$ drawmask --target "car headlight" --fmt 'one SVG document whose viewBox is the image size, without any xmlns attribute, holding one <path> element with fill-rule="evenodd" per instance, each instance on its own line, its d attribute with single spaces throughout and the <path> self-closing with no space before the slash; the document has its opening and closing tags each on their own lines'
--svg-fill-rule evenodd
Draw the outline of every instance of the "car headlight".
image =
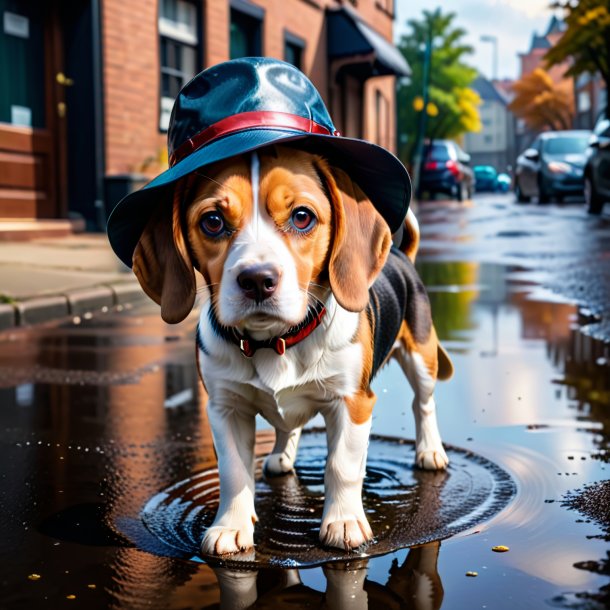
<svg viewBox="0 0 610 610">
<path fill-rule="evenodd" d="M 562 174 L 571 172 L 571 166 L 565 162 L 555 161 L 550 161 L 547 166 L 550 172 L 558 174 Z"/>
</svg>

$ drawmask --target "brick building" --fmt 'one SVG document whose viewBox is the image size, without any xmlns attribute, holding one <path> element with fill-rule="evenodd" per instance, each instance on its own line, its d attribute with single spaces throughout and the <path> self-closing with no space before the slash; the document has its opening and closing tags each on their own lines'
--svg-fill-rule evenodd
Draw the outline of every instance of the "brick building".
<svg viewBox="0 0 610 610">
<path fill-rule="evenodd" d="M 302 69 L 322 93 L 336 125 L 344 135 L 368 139 L 395 151 L 395 76 L 408 74 L 407 64 L 392 43 L 394 0 L 151 0 L 51 0 L 34 4 L 25 0 L 0 0 L 0 219 L 84 219 L 89 229 L 103 228 L 108 211 L 120 195 L 163 170 L 166 165 L 166 131 L 173 100 L 182 85 L 204 67 L 238 56 L 265 55 L 289 61 Z"/>
<path fill-rule="evenodd" d="M 528 53 L 519 53 L 520 63 L 520 78 L 531 73 L 537 68 L 543 68 L 549 75 L 555 84 L 572 82 L 572 78 L 564 76 L 569 67 L 569 61 L 548 68 L 545 63 L 545 55 L 560 39 L 565 31 L 566 25 L 563 21 L 553 15 L 550 20 L 545 33 L 541 35 L 533 33 Z M 516 122 L 516 149 L 518 153 L 528 147 L 537 134 L 529 130 L 521 118 Z"/>
</svg>

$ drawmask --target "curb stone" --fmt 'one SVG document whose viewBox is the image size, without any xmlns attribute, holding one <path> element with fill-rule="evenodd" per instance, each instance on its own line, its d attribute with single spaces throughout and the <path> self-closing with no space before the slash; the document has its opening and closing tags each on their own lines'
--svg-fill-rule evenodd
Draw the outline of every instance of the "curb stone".
<svg viewBox="0 0 610 610">
<path fill-rule="evenodd" d="M 147 296 L 137 282 L 110 284 L 109 287 L 113 294 L 114 300 L 114 305 L 118 305 L 137 302 L 144 300 L 146 300 Z"/>
<path fill-rule="evenodd" d="M 105 284 L 79 289 L 75 289 L 58 295 L 35 297 L 11 304 L 0 303 L 0 332 L 18 326 L 34 325 L 70 316 L 80 316 L 89 312 L 94 312 L 120 305 L 125 305 L 146 300 L 146 296 L 136 281 L 113 284 Z"/>
<path fill-rule="evenodd" d="M 68 300 L 66 296 L 60 295 L 56 296 L 40 297 L 16 303 L 17 319 L 17 325 L 32 325 L 67 316 L 69 312 Z"/>
<path fill-rule="evenodd" d="M 4 304 L 0 304 L 0 331 L 5 329 L 12 328 L 16 323 L 16 314 L 15 307 L 11 304 L 6 304 L 2 303 Z"/>
<path fill-rule="evenodd" d="M 69 306 L 69 313 L 72 315 L 82 315 L 85 313 L 102 309 L 104 307 L 112 307 L 114 304 L 114 294 L 110 287 L 104 286 L 99 286 L 70 292 L 66 294 Z"/>
</svg>

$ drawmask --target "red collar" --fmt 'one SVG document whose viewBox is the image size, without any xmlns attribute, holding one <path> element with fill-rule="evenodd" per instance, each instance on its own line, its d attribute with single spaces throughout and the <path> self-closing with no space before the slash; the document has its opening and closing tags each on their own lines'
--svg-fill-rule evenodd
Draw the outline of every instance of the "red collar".
<svg viewBox="0 0 610 610">
<path fill-rule="evenodd" d="M 223 338 L 237 346 L 245 357 L 251 358 L 258 349 L 271 348 L 279 355 L 283 355 L 286 349 L 300 342 L 310 335 L 320 324 L 326 312 L 324 305 L 317 303 L 309 307 L 306 317 L 300 324 L 292 327 L 284 335 L 264 340 L 255 340 L 247 334 L 242 334 L 234 328 L 225 327 L 220 324 L 211 307 L 209 317 L 214 331 Z"/>
</svg>

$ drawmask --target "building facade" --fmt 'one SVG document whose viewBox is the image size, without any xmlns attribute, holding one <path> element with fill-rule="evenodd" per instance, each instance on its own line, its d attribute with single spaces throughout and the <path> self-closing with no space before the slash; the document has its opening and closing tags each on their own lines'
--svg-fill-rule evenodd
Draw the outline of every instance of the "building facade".
<svg viewBox="0 0 610 610">
<path fill-rule="evenodd" d="M 532 73 L 536 68 L 542 68 L 547 72 L 555 84 L 569 82 L 572 89 L 572 78 L 564 76 L 569 67 L 569 61 L 548 68 L 545 63 L 546 53 L 561 39 L 566 28 L 566 24 L 554 15 L 550 20 L 545 33 L 541 35 L 533 33 L 530 46 L 528 52 L 519 54 L 520 62 L 520 78 Z M 524 122 L 521 118 L 516 124 L 516 147 L 518 154 L 527 148 L 538 134 L 528 129 Z"/>
<path fill-rule="evenodd" d="M 605 85 L 599 73 L 594 74 L 586 73 L 574 79 L 575 109 L 576 114 L 575 116 L 574 127 L 578 129 L 593 129 L 599 116 L 603 113 L 608 102 L 608 97 Z"/>
<path fill-rule="evenodd" d="M 464 148 L 471 157 L 471 165 L 490 165 L 496 168 L 498 172 L 506 172 L 510 170 L 514 160 L 514 118 L 507 108 L 508 100 L 500 88 L 495 86 L 492 82 L 482 76 L 478 76 L 470 87 L 477 92 L 481 99 L 479 110 L 482 127 L 480 131 L 465 134 L 464 141 Z"/>
<path fill-rule="evenodd" d="M 173 100 L 184 83 L 203 68 L 239 56 L 264 55 L 289 61 L 304 71 L 320 91 L 341 134 L 364 138 L 395 151 L 395 76 L 408 74 L 408 66 L 392 43 L 394 0 L 283 0 L 51 0 L 42 4 L 19 0 L 0 0 L 3 27 L 0 31 L 0 219 L 84 218 L 90 229 L 101 229 L 109 212 L 119 197 L 160 172 L 167 166 L 166 133 Z"/>
</svg>

